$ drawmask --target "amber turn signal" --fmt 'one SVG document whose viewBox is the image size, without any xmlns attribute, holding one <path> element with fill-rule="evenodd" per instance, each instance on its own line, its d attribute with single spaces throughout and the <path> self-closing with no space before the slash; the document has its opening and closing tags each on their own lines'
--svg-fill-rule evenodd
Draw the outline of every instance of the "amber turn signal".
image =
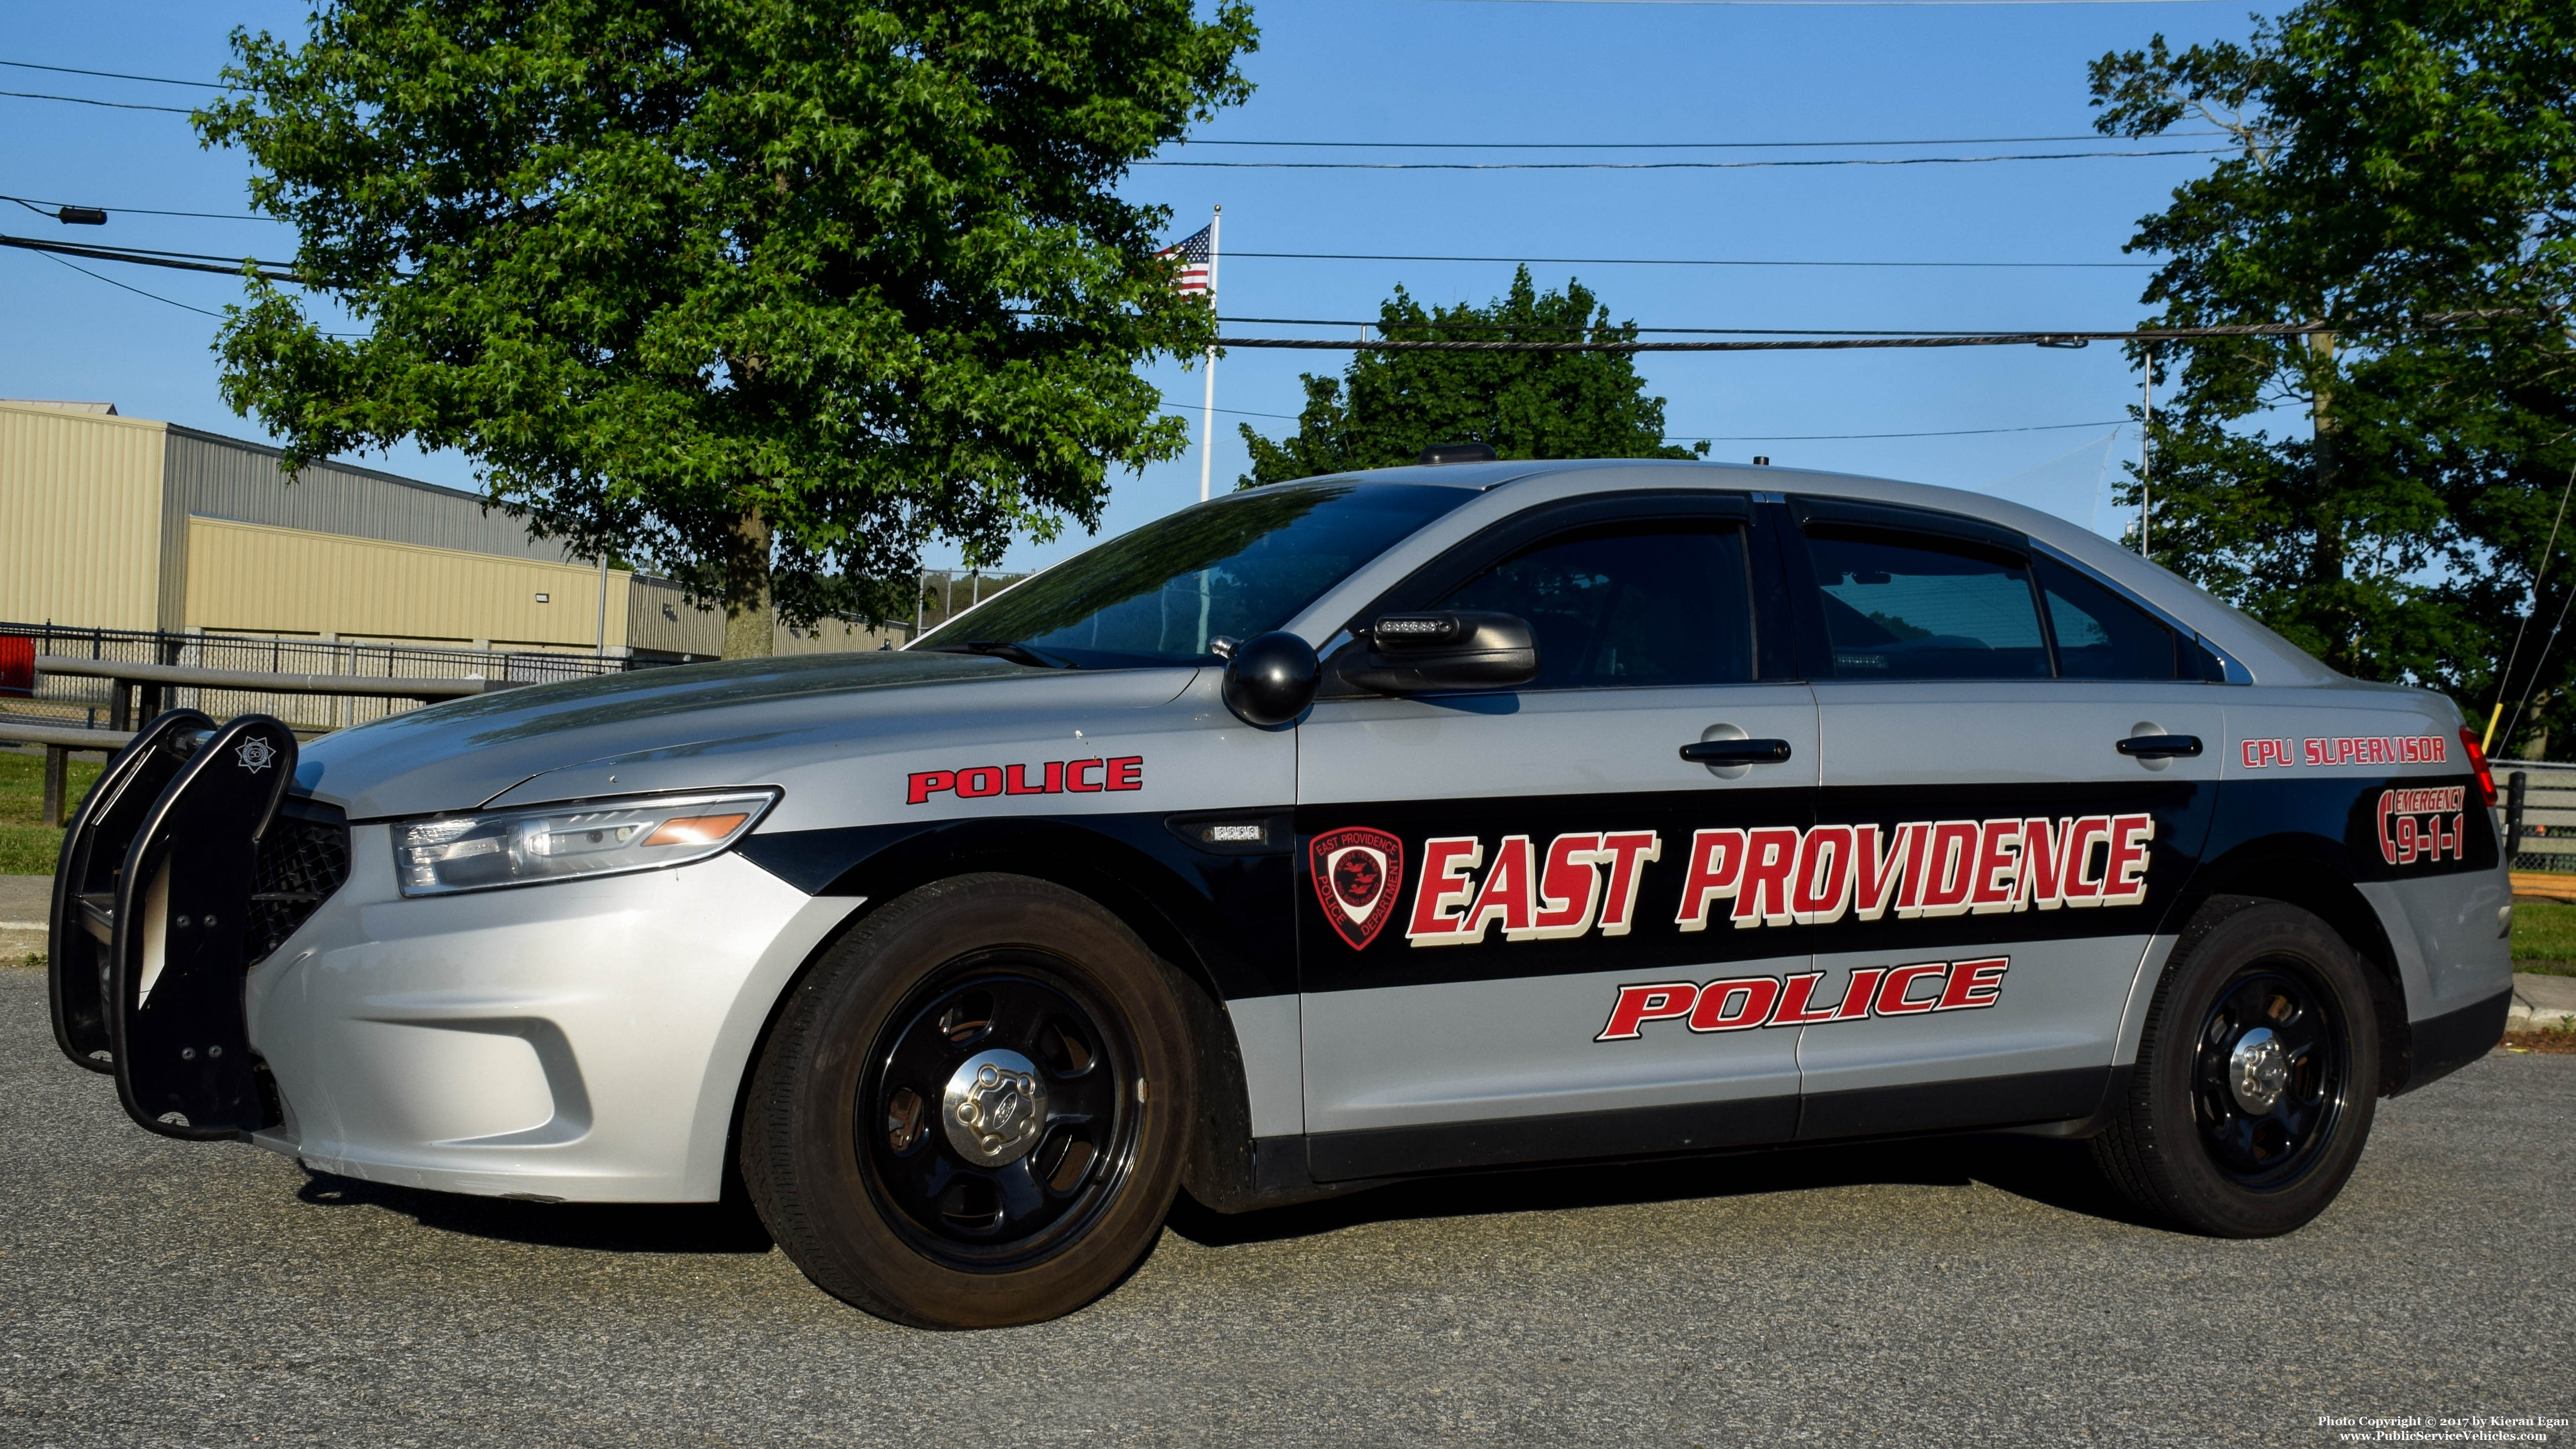
<svg viewBox="0 0 2576 1449">
<path fill-rule="evenodd" d="M 748 817 L 744 812 L 727 814 L 687 817 L 666 821 L 643 842 L 646 847 L 712 843 L 724 839 Z"/>
</svg>

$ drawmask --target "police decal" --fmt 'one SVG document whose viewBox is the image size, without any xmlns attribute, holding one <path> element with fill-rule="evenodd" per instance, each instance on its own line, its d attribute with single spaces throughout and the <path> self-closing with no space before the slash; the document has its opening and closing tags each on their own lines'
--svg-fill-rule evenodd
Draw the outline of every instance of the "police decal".
<svg viewBox="0 0 2576 1449">
<path fill-rule="evenodd" d="M 1991 1007 L 1998 1003 L 2010 957 L 1854 969 L 1839 999 L 1817 1000 L 1815 993 L 1827 972 L 1723 978 L 1702 984 L 1686 981 L 1621 986 L 1609 1018 L 1595 1042 L 1636 1040 L 1647 1022 L 1681 1020 L 1692 1033 L 1705 1034 L 1776 1027 L 1793 1027 Z"/>
<path fill-rule="evenodd" d="M 1396 908 L 1404 876 L 1403 845 L 1394 835 L 1364 827 L 1346 827 L 1316 835 L 1310 844 L 1309 869 L 1327 921 L 1353 950 L 1364 949 L 1376 937 Z"/>
</svg>

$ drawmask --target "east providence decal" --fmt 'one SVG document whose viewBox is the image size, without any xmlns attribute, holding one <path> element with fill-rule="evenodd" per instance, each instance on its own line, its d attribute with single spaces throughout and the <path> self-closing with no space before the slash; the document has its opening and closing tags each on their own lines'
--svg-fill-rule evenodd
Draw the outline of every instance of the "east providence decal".
<svg viewBox="0 0 2576 1449">
<path fill-rule="evenodd" d="M 1659 892 L 1669 907 L 1642 907 L 1649 921 L 1668 908 L 1674 930 L 1697 933 L 1722 920 L 1740 929 L 2012 912 L 2139 905 L 2145 899 L 2155 821 L 2139 813 L 2080 817 L 1980 819 L 1877 824 L 1701 829 L 1692 834 L 1676 896 Z M 1427 839 L 1405 935 L 1414 947 L 1480 944 L 1496 926 L 1507 942 L 1630 934 L 1639 921 L 1647 865 L 1664 858 L 1664 840 L 1651 830 L 1561 833 L 1542 847 L 1529 835 L 1505 835 L 1489 847 L 1481 836 L 1444 836 Z"/>
</svg>

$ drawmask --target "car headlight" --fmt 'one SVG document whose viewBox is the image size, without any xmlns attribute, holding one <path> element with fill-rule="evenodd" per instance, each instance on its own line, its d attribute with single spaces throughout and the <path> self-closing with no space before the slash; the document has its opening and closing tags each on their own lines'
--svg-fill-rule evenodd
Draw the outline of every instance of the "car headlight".
<svg viewBox="0 0 2576 1449">
<path fill-rule="evenodd" d="M 663 868 L 705 859 L 735 845 L 777 801 L 778 791 L 764 789 L 591 802 L 397 822 L 392 833 L 397 878 L 402 895 L 417 897 Z"/>
</svg>

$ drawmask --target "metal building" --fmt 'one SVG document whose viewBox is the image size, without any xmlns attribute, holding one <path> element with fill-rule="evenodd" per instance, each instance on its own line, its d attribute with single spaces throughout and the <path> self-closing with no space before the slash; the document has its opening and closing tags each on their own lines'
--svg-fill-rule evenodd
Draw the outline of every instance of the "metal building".
<svg viewBox="0 0 2576 1449">
<path fill-rule="evenodd" d="M 276 449 L 157 421 L 119 416 L 110 404 L 0 401 L 0 620 L 97 628 L 320 639 L 496 651 L 601 653 L 669 661 L 714 657 L 721 651 L 722 616 L 688 604 L 677 584 L 571 556 L 473 495 L 343 463 L 319 463 L 285 476 Z M 777 632 L 779 653 L 877 648 L 881 632 L 827 619 L 816 628 Z"/>
</svg>

